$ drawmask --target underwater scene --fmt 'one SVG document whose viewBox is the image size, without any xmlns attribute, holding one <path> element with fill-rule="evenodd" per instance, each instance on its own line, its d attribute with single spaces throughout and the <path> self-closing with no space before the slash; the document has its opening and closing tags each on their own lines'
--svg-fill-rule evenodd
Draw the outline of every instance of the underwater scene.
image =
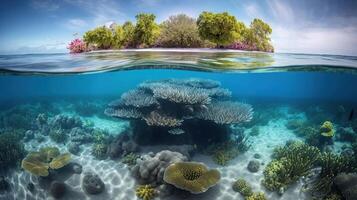
<svg viewBox="0 0 357 200">
<path fill-rule="evenodd" d="M 9 200 L 56 199 L 137 200 L 237 200 L 346 199 L 351 200 L 357 198 L 357 143 L 357 62 L 355 57 L 295 54 L 248 53 L 236 51 L 206 52 L 114 52 L 94 52 L 77 55 L 62 54 L 16 55 L 0 55 L 0 174 L 0 199 Z"/>
</svg>

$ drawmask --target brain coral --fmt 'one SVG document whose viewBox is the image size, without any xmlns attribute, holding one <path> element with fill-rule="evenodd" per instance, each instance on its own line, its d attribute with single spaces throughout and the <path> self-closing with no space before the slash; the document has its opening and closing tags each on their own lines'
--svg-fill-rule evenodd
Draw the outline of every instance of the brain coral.
<svg viewBox="0 0 357 200">
<path fill-rule="evenodd" d="M 190 192 L 196 194 L 202 193 L 206 191 L 211 187 L 217 184 L 220 179 L 220 174 L 218 170 L 214 169 L 209 170 L 203 163 L 189 162 L 179 162 L 170 165 L 166 169 L 164 173 L 164 181 L 175 186 L 176 187 Z"/>
</svg>

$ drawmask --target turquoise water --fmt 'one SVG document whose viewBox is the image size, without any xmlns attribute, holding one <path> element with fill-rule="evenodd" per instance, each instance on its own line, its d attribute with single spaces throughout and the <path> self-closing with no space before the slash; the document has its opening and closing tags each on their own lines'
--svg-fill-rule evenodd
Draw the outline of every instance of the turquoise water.
<svg viewBox="0 0 357 200">
<path fill-rule="evenodd" d="M 187 50 L 149 51 L 101 52 L 77 55 L 61 54 L 26 55 L 0 55 L 0 137 L 0 199 L 48 199 L 52 198 L 73 199 L 141 199 L 136 192 L 140 185 L 152 186 L 154 199 L 244 199 L 243 195 L 255 197 L 261 191 L 269 199 L 309 199 L 313 197 L 323 199 L 334 196 L 353 200 L 339 182 L 343 173 L 356 172 L 357 138 L 357 78 L 356 73 L 357 61 L 356 57 L 297 54 L 275 54 L 204 50 L 192 52 Z M 198 192 L 167 179 L 169 168 L 174 163 L 189 162 L 202 162 L 211 170 L 218 170 L 219 178 Z M 62 165 L 54 168 L 52 162 L 58 155 L 46 159 L 37 157 L 33 160 L 33 152 L 46 151 L 40 148 L 54 146 L 65 156 L 68 151 L 71 158 Z M 246 195 L 234 184 L 237 179 L 245 179 L 255 194 Z M 86 180 L 91 177 L 99 188 L 97 192 L 91 192 L 90 184 Z M 140 116 L 128 117 L 127 109 L 140 112 Z M 149 163 L 156 166 L 144 175 L 142 171 Z M 280 168 L 269 176 L 274 163 L 279 163 Z M 155 154 L 162 159 L 159 166 L 155 165 Z M 39 166 L 37 171 L 27 166 L 34 163 Z M 163 150 L 171 150 L 162 155 Z"/>
</svg>

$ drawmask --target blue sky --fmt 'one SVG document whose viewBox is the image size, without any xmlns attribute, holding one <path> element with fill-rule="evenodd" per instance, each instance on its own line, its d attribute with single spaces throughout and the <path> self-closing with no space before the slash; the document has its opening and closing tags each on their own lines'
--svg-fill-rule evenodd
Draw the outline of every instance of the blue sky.
<svg viewBox="0 0 357 200">
<path fill-rule="evenodd" d="M 277 52 L 317 53 L 332 54 L 357 55 L 357 1 L 353 0 L 346 1 L 342 0 L 253 0 L 95 0 L 3 0 L 0 5 L 0 53 L 32 53 L 55 52 L 66 52 L 66 46 L 70 40 L 81 35 L 87 30 L 111 21 L 122 23 L 128 20 L 135 21 L 135 14 L 142 12 L 154 13 L 157 17 L 157 22 L 161 22 L 171 15 L 183 13 L 196 18 L 203 11 L 221 12 L 227 11 L 248 25 L 253 18 L 257 17 L 262 19 L 271 25 L 273 30 L 272 41 Z"/>
</svg>

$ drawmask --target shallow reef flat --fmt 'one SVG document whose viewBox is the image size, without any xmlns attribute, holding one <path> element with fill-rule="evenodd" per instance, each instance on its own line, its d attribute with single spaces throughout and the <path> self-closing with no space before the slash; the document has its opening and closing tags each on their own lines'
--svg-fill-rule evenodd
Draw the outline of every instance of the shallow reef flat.
<svg viewBox="0 0 357 200">
<path fill-rule="evenodd" d="M 350 113 L 349 105 L 338 105 L 334 104 L 322 105 L 284 103 L 250 102 L 241 103 L 229 90 L 216 81 L 200 79 L 148 81 L 125 93 L 116 101 L 116 97 L 86 100 L 80 99 L 69 99 L 47 103 L 37 102 L 5 106 L 0 113 L 0 165 L 1 169 L 0 186 L 0 199 L 93 199 L 148 200 L 152 199 L 171 200 L 187 199 L 194 200 L 219 200 L 310 199 L 354 199 L 355 190 L 351 187 L 341 187 L 348 180 L 354 180 L 356 171 L 357 133 L 357 119 L 348 120 Z"/>
</svg>

